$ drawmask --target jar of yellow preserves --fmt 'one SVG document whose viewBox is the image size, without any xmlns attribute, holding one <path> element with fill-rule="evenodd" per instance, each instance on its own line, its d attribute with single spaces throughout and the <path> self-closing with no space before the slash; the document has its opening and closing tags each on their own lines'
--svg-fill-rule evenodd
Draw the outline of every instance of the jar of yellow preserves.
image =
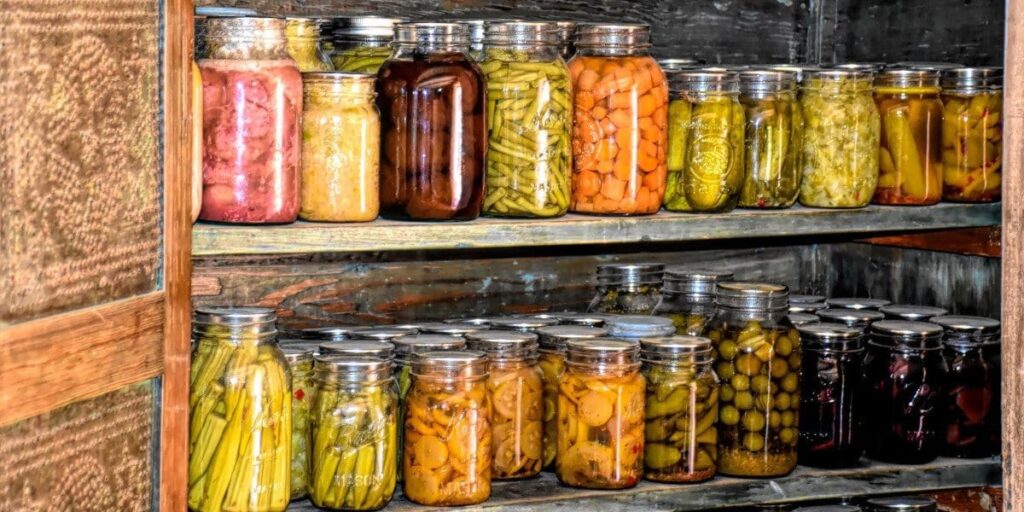
<svg viewBox="0 0 1024 512">
<path fill-rule="evenodd" d="M 645 382 L 640 373 L 639 344 L 633 342 L 604 338 L 567 341 L 566 369 L 559 386 L 556 475 L 563 484 L 573 487 L 597 489 L 621 489 L 635 486 L 643 475 Z"/>
<path fill-rule="evenodd" d="M 943 182 L 945 200 L 961 202 L 990 202 L 1001 199 L 1002 153 L 1002 69 L 991 67 L 953 68 L 942 73 L 942 100 L 944 107 L 942 135 Z"/>
<path fill-rule="evenodd" d="M 315 18 L 286 18 L 286 32 L 288 53 L 296 63 L 301 73 L 309 72 L 330 71 L 333 67 L 328 59 L 322 52 L 319 44 L 320 28 Z"/>
<path fill-rule="evenodd" d="M 874 95 L 881 120 L 881 142 L 879 150 L 879 178 L 873 200 L 875 204 L 898 205 L 926 205 L 938 203 L 942 197 L 941 134 L 943 109 L 939 94 L 939 72 L 925 69 L 887 69 L 876 79 Z"/>
<path fill-rule="evenodd" d="M 799 165 L 803 127 L 803 118 L 796 94 L 796 75 L 790 72 L 766 70 L 747 70 L 740 73 L 740 99 L 745 111 L 745 179 L 740 193 L 739 206 L 743 208 L 788 208 L 795 203 L 798 195 L 802 172 Z"/>
</svg>

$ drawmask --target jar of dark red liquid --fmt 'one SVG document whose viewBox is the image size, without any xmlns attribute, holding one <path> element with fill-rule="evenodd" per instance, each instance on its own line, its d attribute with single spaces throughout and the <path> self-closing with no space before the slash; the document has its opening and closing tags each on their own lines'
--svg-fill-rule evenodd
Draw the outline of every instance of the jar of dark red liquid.
<svg viewBox="0 0 1024 512">
<path fill-rule="evenodd" d="M 484 84 L 479 69 L 467 55 L 469 41 L 465 25 L 455 23 L 406 23 L 397 25 L 395 31 L 395 51 L 378 73 L 378 105 L 381 115 L 382 140 L 380 190 L 381 215 L 390 218 L 421 220 L 472 220 L 480 214 L 484 186 L 483 169 L 487 139 L 484 112 Z"/>
<path fill-rule="evenodd" d="M 798 459 L 801 464 L 818 467 L 848 467 L 856 464 L 863 451 L 860 423 L 862 403 L 862 364 L 864 352 L 863 330 L 838 324 L 822 323 L 805 325 L 798 327 L 803 350 L 800 383 L 801 392 L 799 446 Z"/>
<path fill-rule="evenodd" d="M 946 444 L 943 453 L 949 456 L 968 458 L 986 457 L 998 454 L 1001 448 L 1000 427 L 1000 373 L 1000 321 L 991 318 L 966 316 L 939 316 L 930 320 L 944 328 L 944 357 L 949 369 L 947 380 Z"/>
<path fill-rule="evenodd" d="M 942 355 L 942 327 L 931 323 L 885 320 L 873 323 L 870 329 L 871 335 L 864 364 L 865 402 L 871 404 L 865 415 L 865 438 L 871 440 L 866 446 L 868 456 L 874 459 L 894 463 L 917 464 L 928 462 L 938 457 L 944 435 L 946 365 Z"/>
<path fill-rule="evenodd" d="M 203 84 L 203 195 L 200 219 L 232 223 L 287 223 L 296 220 L 299 208 L 302 89 L 301 76 L 295 62 L 288 54 L 284 20 L 269 18 L 212 18 L 207 21 L 206 34 L 208 56 L 199 61 Z"/>
</svg>

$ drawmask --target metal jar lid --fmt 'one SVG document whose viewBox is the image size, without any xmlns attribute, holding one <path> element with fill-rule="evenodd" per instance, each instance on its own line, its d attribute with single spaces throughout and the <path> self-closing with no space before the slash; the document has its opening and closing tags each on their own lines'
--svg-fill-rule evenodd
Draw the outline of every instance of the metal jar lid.
<svg viewBox="0 0 1024 512">
<path fill-rule="evenodd" d="M 880 311 L 885 315 L 887 319 L 915 321 L 927 321 L 933 317 L 945 315 L 948 311 L 938 307 L 898 304 L 881 307 Z"/>
<path fill-rule="evenodd" d="M 467 318 L 455 318 L 445 319 L 442 323 L 459 324 L 465 324 L 477 326 L 489 326 L 492 319 L 488 317 L 471 317 Z"/>
<path fill-rule="evenodd" d="M 390 360 L 394 357 L 395 347 L 393 343 L 387 341 L 365 340 L 347 340 L 345 341 L 324 342 L 319 345 L 319 353 L 324 356 L 333 356 L 340 355 L 373 357 L 377 358 Z"/>
<path fill-rule="evenodd" d="M 525 317 L 500 317 L 491 319 L 491 328 L 497 330 L 510 330 L 524 332 L 533 332 L 538 328 L 556 325 L 560 322 L 554 319 L 545 319 Z"/>
<path fill-rule="evenodd" d="M 386 360 L 368 357 L 326 357 L 322 355 L 315 358 L 314 370 L 316 379 L 320 381 L 347 382 L 356 383 L 378 381 L 390 378 L 392 371 L 392 363 Z"/>
<path fill-rule="evenodd" d="M 937 512 L 938 509 L 935 501 L 925 497 L 909 496 L 903 497 L 873 498 L 869 499 L 865 502 L 868 512 Z"/>
<path fill-rule="evenodd" d="M 383 341 L 389 341 L 402 336 L 406 336 L 416 334 L 415 330 L 406 328 L 390 327 L 370 327 L 351 331 L 348 335 L 350 339 L 376 340 Z"/>
<path fill-rule="evenodd" d="M 922 350 L 940 348 L 943 331 L 942 327 L 934 323 L 893 320 L 883 320 L 873 323 L 870 328 L 872 344 L 892 349 L 903 350 Z"/>
<path fill-rule="evenodd" d="M 653 363 L 707 363 L 712 361 L 712 341 L 706 337 L 683 335 L 676 336 L 668 336 L 644 338 L 640 339 L 641 357 L 643 361 Z"/>
<path fill-rule="evenodd" d="M 447 323 L 442 322 L 438 323 L 425 323 L 420 326 L 419 332 L 423 334 L 442 334 L 452 336 L 463 336 L 485 330 L 489 328 L 487 325 L 477 325 L 466 323 Z"/>
<path fill-rule="evenodd" d="M 415 22 L 411 23 L 402 23 L 395 25 L 395 42 L 402 44 L 412 44 L 428 46 L 435 45 L 453 45 L 468 46 L 469 40 L 467 27 L 459 23 L 429 22 Z"/>
<path fill-rule="evenodd" d="M 795 90 L 797 82 L 796 74 L 787 71 L 755 69 L 739 71 L 740 91 L 745 94 L 758 93 L 766 93 Z"/>
<path fill-rule="evenodd" d="M 476 19 L 471 20 L 459 20 L 459 22 L 467 27 L 468 37 L 471 48 L 476 49 L 482 49 L 483 44 L 485 37 L 485 33 L 486 25 L 492 20 Z"/>
<path fill-rule="evenodd" d="M 656 60 L 657 62 L 664 72 L 668 73 L 669 72 L 693 69 L 700 66 L 700 64 L 696 59 L 686 58 L 668 58 Z"/>
<path fill-rule="evenodd" d="M 791 302 L 789 306 L 789 313 L 814 313 L 820 310 L 828 309 L 828 305 L 823 302 L 817 303 L 795 303 Z"/>
<path fill-rule="evenodd" d="M 999 343 L 1001 331 L 1001 325 L 999 320 L 986 317 L 957 315 L 931 317 L 930 322 L 939 325 L 944 329 L 945 335 L 944 343 L 953 346 L 968 346 Z"/>
<path fill-rule="evenodd" d="M 819 310 L 815 313 L 822 321 L 840 323 L 850 327 L 854 327 L 862 329 L 866 328 L 874 322 L 880 321 L 885 319 L 885 315 L 878 311 L 866 309 L 830 308 L 828 309 Z"/>
<path fill-rule="evenodd" d="M 586 23 L 577 25 L 575 45 L 579 48 L 618 48 L 622 47 L 635 48 L 646 48 L 650 47 L 651 30 L 649 25 L 624 23 L 620 24 L 610 23 Z"/>
<path fill-rule="evenodd" d="M 963 67 L 959 64 L 944 62 L 909 61 L 900 61 L 886 67 L 888 68 L 899 68 L 920 70 L 941 71 Z"/>
<path fill-rule="evenodd" d="M 344 94 L 362 96 L 375 96 L 376 75 L 367 73 L 359 73 L 332 71 L 303 72 L 302 77 L 304 91 L 307 95 L 320 93 L 325 95 L 339 95 Z"/>
<path fill-rule="evenodd" d="M 824 296 L 819 295 L 797 294 L 792 294 L 789 298 L 790 304 L 801 303 L 824 303 L 826 299 Z"/>
<path fill-rule="evenodd" d="M 887 68 L 887 64 L 880 62 L 856 62 L 852 63 L 841 63 L 835 65 L 831 68 L 840 70 L 862 72 L 866 71 L 878 74 L 877 73 Z"/>
<path fill-rule="evenodd" d="M 290 367 L 305 363 L 312 363 L 315 353 L 314 349 L 307 347 L 301 347 L 293 345 L 280 347 L 286 361 Z"/>
<path fill-rule="evenodd" d="M 609 263 L 596 266 L 596 275 L 598 287 L 619 287 L 632 291 L 643 286 L 661 286 L 665 266 L 660 263 Z"/>
<path fill-rule="evenodd" d="M 604 337 L 608 335 L 608 330 L 601 328 L 590 327 L 575 325 L 557 325 L 539 328 L 536 332 L 539 338 L 540 348 L 545 350 L 562 352 L 566 350 L 567 342 L 571 340 L 582 339 L 594 339 Z"/>
<path fill-rule="evenodd" d="M 463 338 L 444 335 L 428 334 L 402 336 L 389 341 L 395 345 L 395 358 L 398 360 L 408 361 L 413 354 L 425 352 L 431 352 L 451 350 L 461 350 L 466 348 L 466 340 Z"/>
<path fill-rule="evenodd" d="M 788 287 L 779 284 L 735 281 L 731 282 L 717 283 L 715 304 L 722 307 L 738 309 L 769 310 L 784 310 L 788 308 Z"/>
<path fill-rule="evenodd" d="M 333 23 L 334 27 L 333 36 L 342 38 L 349 36 L 389 40 L 394 38 L 395 26 L 408 21 L 406 18 L 394 18 L 370 16 L 357 16 L 355 17 L 348 17 L 334 18 Z"/>
<path fill-rule="evenodd" d="M 529 358 L 536 355 L 538 337 L 536 334 L 516 331 L 508 331 L 495 330 L 491 331 L 483 331 L 467 334 L 467 348 L 470 350 L 483 352 L 493 359 L 512 359 Z"/>
<path fill-rule="evenodd" d="M 276 311 L 270 308 L 248 307 L 199 307 L 194 310 L 192 321 L 194 332 L 202 336 L 205 326 L 222 326 L 227 327 L 229 331 L 244 332 L 261 336 L 276 335 Z"/>
<path fill-rule="evenodd" d="M 805 74 L 810 71 L 820 70 L 820 67 L 812 64 L 783 64 L 781 65 L 772 65 L 767 67 L 767 69 L 778 71 L 784 71 L 793 73 L 797 83 L 801 83 L 803 81 Z"/>
<path fill-rule="evenodd" d="M 309 340 L 338 341 L 348 339 L 350 333 L 356 330 L 365 329 L 365 326 L 329 326 L 327 327 L 307 328 L 300 331 L 302 338 Z"/>
<path fill-rule="evenodd" d="M 490 22 L 485 25 L 485 45 L 490 46 L 554 46 L 560 43 L 558 27 L 554 23 L 546 22 L 506 21 Z"/>
<path fill-rule="evenodd" d="M 842 324 L 832 323 L 818 323 L 804 325 L 797 327 L 802 345 L 806 349 L 836 351 L 858 351 L 864 349 L 864 333 L 862 329 L 847 326 Z"/>
<path fill-rule="evenodd" d="M 964 90 L 969 91 L 979 89 L 1001 89 L 1003 81 L 1003 68 L 999 67 L 960 67 L 942 71 L 941 83 L 943 88 L 951 91 Z"/>
<path fill-rule="evenodd" d="M 787 315 L 787 319 L 790 325 L 797 327 L 804 325 L 819 323 L 822 320 L 816 315 L 808 313 L 795 313 L 791 312 Z"/>
<path fill-rule="evenodd" d="M 811 81 L 818 81 L 820 86 L 829 83 L 853 81 L 867 86 L 865 90 L 870 87 L 878 71 L 869 64 L 847 64 L 838 66 L 835 68 L 823 68 L 804 71 L 802 84 L 806 86 L 812 86 Z"/>
<path fill-rule="evenodd" d="M 477 351 L 431 351 L 414 354 L 411 364 L 413 373 L 418 376 L 435 375 L 452 379 L 474 378 L 487 376 L 488 370 L 488 360 L 485 353 Z"/>
<path fill-rule="evenodd" d="M 793 510 L 792 512 L 861 512 L 861 508 L 857 506 L 845 504 L 835 504 L 833 505 L 824 505 L 801 507 Z"/>
<path fill-rule="evenodd" d="M 606 315 L 583 313 L 565 313 L 567 314 L 562 314 L 560 320 L 562 324 L 569 325 L 573 325 L 597 328 L 603 327 L 607 319 Z"/>
<path fill-rule="evenodd" d="M 698 93 L 707 92 L 738 93 L 740 89 L 738 72 L 720 68 L 699 68 L 695 69 L 673 72 L 669 78 L 670 86 L 674 92 L 683 92 Z"/>
<path fill-rule="evenodd" d="M 260 17 L 211 17 L 205 21 L 205 36 L 207 40 L 219 40 L 223 38 L 244 38 L 245 40 L 260 41 L 268 44 L 286 41 L 286 22 L 283 18 Z"/>
<path fill-rule="evenodd" d="M 683 294 L 692 296 L 713 297 L 716 292 L 716 286 L 718 282 L 732 281 L 734 277 L 733 272 L 725 270 L 689 269 L 678 267 L 665 267 L 664 272 L 663 291 L 667 293 Z"/>
<path fill-rule="evenodd" d="M 839 298 L 830 298 L 825 301 L 830 308 L 861 309 L 869 309 L 878 310 L 882 307 L 890 305 L 891 301 L 883 299 L 868 298 L 837 297 Z"/>
<path fill-rule="evenodd" d="M 279 339 L 279 345 L 283 352 L 289 349 L 297 351 L 310 351 L 314 356 L 319 354 L 319 342 L 303 339 Z"/>
<path fill-rule="evenodd" d="M 916 87 L 939 88 L 940 73 L 938 70 L 922 69 L 893 68 L 887 69 L 879 74 L 876 79 L 876 85 L 882 87 L 892 87 L 901 88 Z"/>
<path fill-rule="evenodd" d="M 675 333 L 676 329 L 671 319 L 665 317 L 636 315 L 609 315 L 606 321 L 605 327 L 611 337 L 637 338 L 669 336 Z"/>
<path fill-rule="evenodd" d="M 585 365 L 591 368 L 595 365 L 608 364 L 616 365 L 634 364 L 639 361 L 640 345 L 636 342 L 610 338 L 572 339 L 566 342 L 566 362 L 571 363 Z"/>
</svg>

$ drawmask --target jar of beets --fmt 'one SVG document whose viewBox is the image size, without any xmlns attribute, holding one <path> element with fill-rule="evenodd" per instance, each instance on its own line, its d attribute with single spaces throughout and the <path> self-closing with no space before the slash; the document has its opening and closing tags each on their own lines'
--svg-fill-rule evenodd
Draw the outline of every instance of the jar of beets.
<svg viewBox="0 0 1024 512">
<path fill-rule="evenodd" d="M 203 85 L 203 189 L 200 219 L 219 222 L 256 224 L 293 222 L 297 218 L 299 206 L 302 93 L 302 79 L 296 64 L 288 54 L 284 19 L 255 18 L 212 18 L 207 21 L 206 36 L 208 55 L 199 61 Z"/>
</svg>

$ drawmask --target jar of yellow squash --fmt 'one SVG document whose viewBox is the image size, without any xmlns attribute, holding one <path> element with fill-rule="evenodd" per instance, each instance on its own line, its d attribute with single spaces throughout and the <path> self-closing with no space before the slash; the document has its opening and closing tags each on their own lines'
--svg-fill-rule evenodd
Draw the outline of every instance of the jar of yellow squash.
<svg viewBox="0 0 1024 512">
<path fill-rule="evenodd" d="M 308 472 L 310 457 L 309 435 L 310 411 L 314 394 L 313 372 L 314 360 L 314 350 L 306 346 L 282 346 L 282 352 L 289 367 L 291 382 L 292 437 L 291 442 L 292 459 L 291 466 L 291 499 L 296 499 L 307 495 Z"/>
<path fill-rule="evenodd" d="M 990 202 L 1001 199 L 1002 152 L 1002 69 L 991 67 L 955 68 L 942 73 L 942 100 L 944 107 L 942 137 L 943 199 L 960 202 Z"/>
<path fill-rule="evenodd" d="M 596 489 L 621 489 L 636 486 L 643 474 L 644 430 L 644 404 L 645 382 L 639 371 L 639 344 L 632 342 L 604 338 L 567 341 L 566 370 L 560 382 L 557 411 L 558 427 L 556 475 L 563 484 L 573 487 Z"/>
<path fill-rule="evenodd" d="M 876 79 L 874 95 L 881 120 L 881 144 L 879 150 L 879 178 L 873 200 L 875 204 L 898 205 L 926 205 L 938 203 L 942 197 L 941 134 L 943 108 L 939 95 L 939 72 L 925 69 L 888 69 Z"/>
<path fill-rule="evenodd" d="M 320 28 L 315 18 L 286 18 L 287 49 L 289 54 L 296 63 L 300 72 L 308 72 L 331 71 L 333 67 L 328 59 L 322 52 L 319 44 Z"/>
<path fill-rule="evenodd" d="M 717 282 L 733 281 L 733 272 L 723 270 L 687 269 L 678 267 L 665 267 L 664 282 L 662 289 L 662 297 L 653 314 L 671 319 L 676 329 L 676 334 L 698 336 L 703 336 L 708 323 L 715 314 L 714 298 Z"/>
<path fill-rule="evenodd" d="M 803 127 L 803 117 L 796 95 L 796 75 L 790 72 L 767 70 L 748 70 L 740 73 L 741 102 L 745 111 L 745 179 L 740 193 L 739 206 L 743 208 L 788 208 L 796 202 L 799 191 L 802 171 L 799 165 Z"/>
</svg>

